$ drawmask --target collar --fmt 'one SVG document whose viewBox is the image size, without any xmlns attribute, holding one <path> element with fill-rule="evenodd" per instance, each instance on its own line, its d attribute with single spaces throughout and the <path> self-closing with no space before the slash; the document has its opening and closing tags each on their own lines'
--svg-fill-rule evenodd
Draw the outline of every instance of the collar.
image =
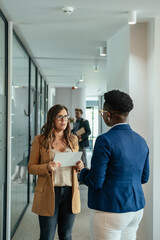
<svg viewBox="0 0 160 240">
<path fill-rule="evenodd" d="M 127 123 L 118 123 L 120 124 L 116 124 L 110 128 L 110 130 L 114 129 L 115 130 L 131 130 L 131 128 L 129 124 Z"/>
<path fill-rule="evenodd" d="M 111 127 L 111 129 L 116 126 L 129 124 L 127 123 L 119 123 L 114 125 Z"/>
<path fill-rule="evenodd" d="M 82 118 L 80 118 L 75 121 L 80 122 Z"/>
</svg>

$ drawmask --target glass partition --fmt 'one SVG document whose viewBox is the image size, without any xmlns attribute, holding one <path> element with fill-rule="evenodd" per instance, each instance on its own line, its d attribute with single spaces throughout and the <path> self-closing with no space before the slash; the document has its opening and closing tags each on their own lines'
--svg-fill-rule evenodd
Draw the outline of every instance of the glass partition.
<svg viewBox="0 0 160 240">
<path fill-rule="evenodd" d="M 38 72 L 37 87 L 37 133 L 35 134 L 40 134 L 41 126 L 41 77 L 39 73 Z"/>
<path fill-rule="evenodd" d="M 3 222 L 4 214 L 4 186 L 6 178 L 6 131 L 6 103 L 5 84 L 5 24 L 3 20 L 1 19 L 1 15 L 0 17 L 0 239 L 3 239 L 3 231 L 4 225 L 3 227 L 4 221 Z"/>
<path fill-rule="evenodd" d="M 36 124 L 35 120 L 36 114 L 36 68 L 32 62 L 31 63 L 31 84 L 30 101 L 30 117 L 31 131 L 30 136 L 31 134 L 31 144 L 35 136 L 36 132 L 36 127 L 35 123 Z"/>
<path fill-rule="evenodd" d="M 36 133 L 36 101 L 37 103 L 36 98 L 36 69 L 35 65 L 31 62 L 31 75 L 30 94 L 30 148 Z M 36 179 L 36 177 L 32 175 L 29 176 L 30 186 L 30 199 L 32 199 L 32 197 L 34 190 Z"/>
<path fill-rule="evenodd" d="M 93 149 L 94 148 L 94 144 L 97 136 L 98 136 L 98 129 L 99 121 L 98 106 L 99 102 L 98 101 L 98 97 L 88 97 L 86 103 L 87 108 L 86 109 L 86 117 L 88 120 L 90 124 L 91 131 L 91 135 L 89 136 L 89 140 L 90 144 L 89 145 L 90 149 Z"/>
<path fill-rule="evenodd" d="M 11 187 L 11 228 L 12 232 L 13 232 L 27 204 L 27 200 L 28 194 L 27 196 L 28 188 L 27 183 L 28 181 L 27 166 L 29 151 L 28 152 L 29 134 L 29 125 L 28 98 L 29 80 L 28 82 L 29 76 L 29 59 L 27 55 L 15 36 L 13 38 L 13 67 L 12 90 L 12 143 L 11 141 L 12 147 L 11 171 L 12 177 L 11 175 L 12 180 Z"/>
<path fill-rule="evenodd" d="M 44 124 L 44 123 L 45 118 L 44 120 L 45 115 L 44 117 L 45 104 L 45 100 L 44 102 L 45 96 L 45 83 L 43 78 L 42 77 L 42 81 L 41 96 L 41 128 L 42 128 Z"/>
<path fill-rule="evenodd" d="M 45 97 L 46 101 L 46 110 L 45 114 L 46 118 L 45 116 L 45 122 L 47 120 L 47 116 L 48 108 L 48 85 L 46 83 L 46 99 Z"/>
<path fill-rule="evenodd" d="M 47 110 L 46 105 L 46 81 L 44 81 L 44 124 L 46 121 L 46 114 Z"/>
</svg>

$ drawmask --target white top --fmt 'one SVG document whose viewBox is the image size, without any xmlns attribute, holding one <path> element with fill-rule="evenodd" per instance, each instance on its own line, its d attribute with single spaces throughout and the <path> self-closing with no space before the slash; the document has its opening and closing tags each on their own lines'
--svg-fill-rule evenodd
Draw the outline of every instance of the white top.
<svg viewBox="0 0 160 240">
<path fill-rule="evenodd" d="M 58 167 L 54 172 L 54 185 L 57 186 L 72 186 L 72 167 Z M 54 161 L 54 157 L 56 152 L 60 152 L 59 151 L 55 149 L 51 149 L 51 157 L 53 157 L 53 161 Z M 71 149 L 69 148 L 65 148 L 67 149 L 63 152 L 71 152 Z"/>
</svg>

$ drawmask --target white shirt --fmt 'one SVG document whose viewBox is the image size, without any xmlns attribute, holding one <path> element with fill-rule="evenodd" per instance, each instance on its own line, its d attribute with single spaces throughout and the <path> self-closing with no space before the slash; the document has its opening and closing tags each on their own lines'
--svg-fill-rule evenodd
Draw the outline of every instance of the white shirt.
<svg viewBox="0 0 160 240">
<path fill-rule="evenodd" d="M 72 186 L 72 167 L 58 167 L 54 172 L 54 186 Z M 51 152 L 53 159 L 54 162 L 55 153 L 59 151 L 55 149 L 51 149 Z M 63 152 L 71 152 L 71 150 L 72 149 L 68 148 Z"/>
</svg>

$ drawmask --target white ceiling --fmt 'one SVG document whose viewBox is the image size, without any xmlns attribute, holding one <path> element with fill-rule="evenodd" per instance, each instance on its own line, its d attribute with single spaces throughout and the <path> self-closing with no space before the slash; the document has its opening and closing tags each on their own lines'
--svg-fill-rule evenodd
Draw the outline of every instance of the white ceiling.
<svg viewBox="0 0 160 240">
<path fill-rule="evenodd" d="M 1 8 L 8 19 L 14 21 L 14 27 L 18 35 L 25 43 L 35 61 L 46 80 L 54 87 L 71 87 L 75 85 L 83 75 L 84 82 L 78 86 L 87 88 L 87 95 L 97 95 L 98 90 L 105 91 L 107 83 L 107 66 L 106 57 L 99 57 L 99 47 L 106 45 L 106 41 L 116 32 L 127 24 L 128 11 L 135 10 L 137 11 L 137 18 L 138 22 L 145 22 L 160 16 L 160 0 L 109 0 L 75 0 L 0 0 Z M 61 9 L 65 6 L 72 6 L 76 9 L 72 15 L 64 15 Z M 94 69 L 95 64 L 99 66 L 99 72 L 95 74 Z"/>
</svg>

